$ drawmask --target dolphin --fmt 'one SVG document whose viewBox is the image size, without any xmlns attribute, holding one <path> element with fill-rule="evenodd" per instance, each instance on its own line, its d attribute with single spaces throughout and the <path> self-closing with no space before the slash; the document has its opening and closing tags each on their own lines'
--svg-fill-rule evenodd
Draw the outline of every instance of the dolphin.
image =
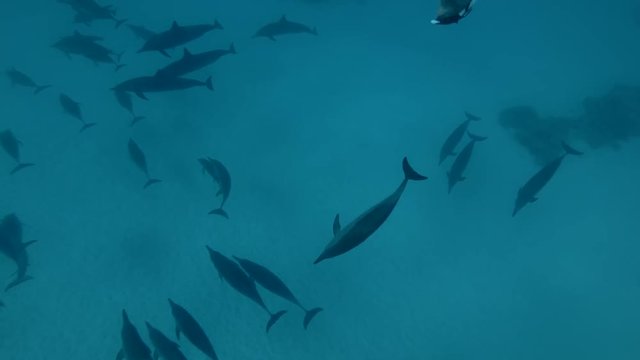
<svg viewBox="0 0 640 360">
<path fill-rule="evenodd" d="M 143 76 L 124 81 L 112 88 L 115 91 L 122 91 L 135 93 L 140 99 L 149 100 L 144 93 L 151 92 L 161 92 L 182 90 L 197 87 L 205 87 L 211 91 L 213 90 L 212 80 L 210 76 L 204 81 L 200 81 L 192 79 L 176 77 L 177 78 L 154 76 Z"/>
<path fill-rule="evenodd" d="M 519 190 L 515 202 L 514 209 L 512 213 L 512 217 L 516 215 L 523 207 L 538 200 L 537 195 L 539 191 L 543 189 L 556 172 L 564 159 L 568 155 L 581 156 L 583 153 L 571 147 L 563 141 L 562 143 L 564 153 L 550 162 L 533 175 Z"/>
<path fill-rule="evenodd" d="M 6 291 L 20 284 L 33 279 L 32 277 L 26 274 L 29 263 L 28 255 L 25 249 L 37 241 L 22 242 L 22 223 L 14 213 L 5 216 L 0 223 L 0 252 L 15 262 L 17 269 L 16 274 L 16 278 L 5 287 Z"/>
<path fill-rule="evenodd" d="M 277 275 L 265 267 L 249 260 L 233 256 L 234 258 L 252 279 L 266 289 L 276 295 L 281 297 L 297 306 L 305 312 L 303 323 L 304 328 L 306 329 L 313 318 L 324 309 L 319 307 L 308 310 L 303 306 L 286 285 Z"/>
<path fill-rule="evenodd" d="M 274 37 L 288 34 L 309 33 L 309 34 L 318 35 L 316 28 L 311 28 L 308 26 L 300 23 L 289 21 L 286 17 L 284 14 L 278 21 L 267 24 L 261 27 L 255 34 L 253 38 L 261 37 L 265 37 L 273 41 L 277 39 Z"/>
<path fill-rule="evenodd" d="M 95 64 L 104 63 L 114 65 L 116 72 L 126 65 L 121 63 L 121 58 L 124 53 L 118 53 L 98 43 L 103 40 L 101 37 L 89 35 L 85 35 L 75 31 L 73 35 L 61 38 L 60 40 L 53 44 L 53 47 L 63 52 L 66 56 L 70 58 L 72 54 L 81 56 L 92 61 Z"/>
<path fill-rule="evenodd" d="M 203 329 L 191 314 L 185 309 L 170 299 L 168 299 L 171 309 L 171 311 L 176 323 L 176 336 L 179 341 L 180 337 L 180 333 L 184 334 L 187 339 L 197 348 L 211 359 L 213 360 L 217 360 L 218 358 L 210 341 Z"/>
<path fill-rule="evenodd" d="M 148 39 L 138 53 L 153 51 L 157 51 L 167 57 L 170 57 L 166 50 L 175 48 L 196 39 L 213 30 L 217 29 L 222 30 L 223 28 L 221 24 L 215 19 L 213 24 L 191 25 L 183 26 L 174 21 L 170 29 L 153 35 Z"/>
<path fill-rule="evenodd" d="M 188 360 L 182 352 L 181 352 L 179 344 L 176 343 L 170 339 L 159 330 L 155 328 L 148 322 L 146 322 L 149 337 L 154 348 L 153 357 L 155 359 L 161 358 L 165 360 Z"/>
<path fill-rule="evenodd" d="M 22 163 L 20 160 L 20 147 L 22 144 L 15 136 L 11 130 L 5 130 L 0 133 L 0 144 L 7 153 L 10 156 L 16 161 L 17 165 L 11 170 L 10 174 L 13 174 L 27 167 L 33 166 L 33 163 Z"/>
<path fill-rule="evenodd" d="M 76 13 L 74 20 L 77 23 L 89 25 L 95 20 L 114 20 L 116 29 L 127 20 L 120 20 L 115 17 L 115 9 L 112 5 L 102 6 L 92 0 L 57 0 L 61 3 L 68 4 Z"/>
<path fill-rule="evenodd" d="M 142 26 L 127 24 L 127 25 L 134 35 L 140 39 L 145 41 L 149 40 L 152 36 L 156 35 L 156 32 L 150 30 Z"/>
<path fill-rule="evenodd" d="M 133 108 L 133 104 L 131 95 L 127 92 L 118 90 L 114 92 L 117 101 L 120 105 L 122 107 L 129 112 L 132 117 L 132 122 L 131 120 L 130 126 L 134 125 L 138 122 L 146 118 L 143 116 L 137 116 Z"/>
<path fill-rule="evenodd" d="M 451 169 L 447 172 L 448 180 L 448 192 L 451 193 L 452 188 L 459 182 L 466 179 L 463 174 L 468 164 L 476 142 L 486 140 L 487 138 L 469 133 L 467 132 L 470 138 L 469 142 L 458 155 L 452 164 Z"/>
<path fill-rule="evenodd" d="M 230 54 L 236 54 L 235 45 L 232 43 L 228 49 L 221 49 L 192 54 L 186 47 L 184 50 L 183 57 L 159 70 L 156 72 L 156 76 L 171 77 L 177 77 L 185 75 L 203 68 L 214 63 L 223 56 Z"/>
<path fill-rule="evenodd" d="M 116 360 L 152 360 L 151 350 L 149 348 L 144 342 L 135 327 L 130 321 L 127 312 L 123 308 L 122 313 L 123 323 L 121 331 L 121 336 L 122 346 L 118 353 L 117 352 Z"/>
<path fill-rule="evenodd" d="M 96 123 L 89 123 L 85 122 L 84 118 L 83 118 L 79 103 L 72 99 L 66 94 L 60 94 L 59 100 L 61 105 L 66 113 L 77 119 L 81 121 L 83 125 L 79 131 L 79 132 L 83 132 L 87 129 L 96 125 Z"/>
<path fill-rule="evenodd" d="M 198 159 L 203 168 L 202 169 L 203 173 L 207 172 L 218 185 L 218 191 L 215 196 L 222 196 L 222 200 L 220 206 L 216 209 L 212 210 L 208 213 L 222 216 L 228 219 L 229 217 L 228 213 L 223 208 L 223 207 L 227 200 L 231 189 L 231 181 L 230 174 L 226 167 L 219 161 L 209 157 L 207 158 L 202 158 Z"/>
<path fill-rule="evenodd" d="M 145 189 L 154 184 L 161 182 L 161 180 L 150 177 L 146 161 L 146 158 L 143 151 L 133 139 L 129 139 L 128 145 L 128 149 L 129 153 L 131 159 L 140 170 L 143 171 L 147 179 L 147 180 L 143 187 Z"/>
<path fill-rule="evenodd" d="M 14 66 L 6 71 L 6 75 L 7 75 L 10 81 L 12 86 L 16 86 L 17 85 L 32 88 L 34 89 L 34 94 L 37 94 L 46 89 L 52 86 L 50 85 L 39 85 L 27 75 L 22 72 L 18 71 Z"/>
<path fill-rule="evenodd" d="M 465 111 L 466 120 L 455 128 L 450 134 L 445 141 L 440 150 L 439 163 L 440 165 L 448 156 L 452 156 L 456 155 L 455 148 L 457 147 L 468 128 L 470 121 L 478 121 L 481 119 L 479 117 L 469 113 Z"/>
<path fill-rule="evenodd" d="M 342 229 L 338 215 L 334 218 L 333 229 L 333 238 L 314 262 L 315 265 L 324 260 L 341 255 L 351 250 L 361 244 L 379 228 L 386 220 L 389 216 L 399 200 L 409 180 L 418 181 L 427 179 L 428 178 L 416 172 L 410 165 L 406 157 L 402 160 L 402 166 L 404 174 L 404 178 L 398 187 L 394 192 L 372 207 L 367 210 Z"/>
<path fill-rule="evenodd" d="M 220 277 L 228 283 L 234 289 L 260 306 L 265 311 L 269 314 L 270 318 L 267 323 L 265 332 L 269 332 L 270 328 L 287 312 L 284 310 L 273 313 L 267 308 L 256 287 L 255 283 L 242 269 L 238 264 L 220 253 L 207 246 L 210 258 Z"/>
<path fill-rule="evenodd" d="M 475 3 L 475 0 L 440 0 L 440 6 L 437 15 L 435 19 L 431 20 L 431 23 L 435 25 L 446 25 L 458 23 L 462 19 L 467 16 L 471 12 L 473 7 Z"/>
</svg>

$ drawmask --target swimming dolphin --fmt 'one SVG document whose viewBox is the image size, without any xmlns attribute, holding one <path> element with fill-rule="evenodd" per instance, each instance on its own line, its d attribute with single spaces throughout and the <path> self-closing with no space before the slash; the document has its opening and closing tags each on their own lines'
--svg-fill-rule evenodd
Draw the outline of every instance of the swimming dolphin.
<svg viewBox="0 0 640 360">
<path fill-rule="evenodd" d="M 181 26 L 174 20 L 170 29 L 153 35 L 148 39 L 138 53 L 153 51 L 157 51 L 167 57 L 170 57 L 166 50 L 175 48 L 196 39 L 213 30 L 217 29 L 222 30 L 223 28 L 221 24 L 215 19 L 213 24 L 191 25 Z"/>
<path fill-rule="evenodd" d="M 50 85 L 39 85 L 34 81 L 27 75 L 22 72 L 18 71 L 15 67 L 13 67 L 6 71 L 6 75 L 7 75 L 10 81 L 12 86 L 16 86 L 16 85 L 33 88 L 34 90 L 34 94 L 37 94 L 46 89 L 52 86 Z"/>
<path fill-rule="evenodd" d="M 17 269 L 16 274 L 16 278 L 5 287 L 6 291 L 20 284 L 33 279 L 34 278 L 26 274 L 29 263 L 28 255 L 25 249 L 37 241 L 23 242 L 22 237 L 22 223 L 14 213 L 5 216 L 0 223 L 0 252 L 15 262 Z"/>
<path fill-rule="evenodd" d="M 146 176 L 147 180 L 143 187 L 145 189 L 154 184 L 161 182 L 161 179 L 155 179 L 150 177 L 146 161 L 146 158 L 143 151 L 133 139 L 129 139 L 128 146 L 129 154 L 131 159 L 135 164 Z"/>
<path fill-rule="evenodd" d="M 459 182 L 466 179 L 463 174 L 468 164 L 476 142 L 483 141 L 487 139 L 486 137 L 478 136 L 467 132 L 470 138 L 469 142 L 458 155 L 452 164 L 451 169 L 447 172 L 448 180 L 448 192 L 451 193 L 452 188 Z"/>
<path fill-rule="evenodd" d="M 236 54 L 235 45 L 232 43 L 228 49 L 221 49 L 192 54 L 186 47 L 184 50 L 183 57 L 180 59 L 172 63 L 157 71 L 155 75 L 157 76 L 170 77 L 177 77 L 185 75 L 203 68 L 214 63 L 223 56 L 230 54 Z"/>
<path fill-rule="evenodd" d="M 170 339 L 159 330 L 155 328 L 148 322 L 146 322 L 149 337 L 154 348 L 153 357 L 155 359 L 161 358 L 165 360 L 188 360 L 182 352 L 181 352 L 179 344 L 178 344 Z"/>
<path fill-rule="evenodd" d="M 134 125 L 145 118 L 144 116 L 137 116 L 134 111 L 133 106 L 132 98 L 130 93 L 123 91 L 117 90 L 113 92 L 118 102 L 123 108 L 129 112 L 132 117 L 132 122 L 131 120 L 130 126 Z"/>
<path fill-rule="evenodd" d="M 416 172 L 410 165 L 406 157 L 402 160 L 402 166 L 404 174 L 404 178 L 401 183 L 395 191 L 384 199 L 363 213 L 345 227 L 341 227 L 338 214 L 334 219 L 333 229 L 334 237 L 325 248 L 318 258 L 314 261 L 314 265 L 326 259 L 332 258 L 348 252 L 362 243 L 378 229 L 386 220 L 389 216 L 399 200 L 409 180 L 418 181 L 427 179 L 428 178 Z"/>
<path fill-rule="evenodd" d="M 74 20 L 77 23 L 89 25 L 95 20 L 113 20 L 115 23 L 115 27 L 117 28 L 127 20 L 120 20 L 115 17 L 115 9 L 112 5 L 102 6 L 92 0 L 57 0 L 61 3 L 68 4 L 76 13 Z"/>
<path fill-rule="evenodd" d="M 222 196 L 222 200 L 219 207 L 210 211 L 209 214 L 213 214 L 222 216 L 228 219 L 229 217 L 228 213 L 223 208 L 223 207 L 227 200 L 231 189 L 231 181 L 230 174 L 226 167 L 219 161 L 209 157 L 207 158 L 202 158 L 198 159 L 203 168 L 202 171 L 208 173 L 218 185 L 218 191 L 215 196 Z"/>
<path fill-rule="evenodd" d="M 197 348 L 211 359 L 213 360 L 217 360 L 218 358 L 210 341 L 203 329 L 191 314 L 185 309 L 170 299 L 169 302 L 171 309 L 171 311 L 176 323 L 176 336 L 179 341 L 180 337 L 180 333 L 184 334 L 187 339 Z"/>
<path fill-rule="evenodd" d="M 129 29 L 133 32 L 134 35 L 140 39 L 145 41 L 149 40 L 152 36 L 156 35 L 156 32 L 150 30 L 142 26 L 128 24 Z"/>
<path fill-rule="evenodd" d="M 439 163 L 440 165 L 448 156 L 452 156 L 456 155 L 455 148 L 457 147 L 468 128 L 470 121 L 479 121 L 480 118 L 465 111 L 466 120 L 455 128 L 450 134 L 445 141 L 440 150 Z"/>
<path fill-rule="evenodd" d="M 564 159 L 566 155 L 574 155 L 578 156 L 583 154 L 583 153 L 574 149 L 567 144 L 562 142 L 564 153 L 546 165 L 536 173 L 519 189 L 512 214 L 514 216 L 525 206 L 536 201 L 538 192 L 543 189 L 556 172 Z"/>
<path fill-rule="evenodd" d="M 467 16 L 471 12 L 473 7 L 475 3 L 475 0 L 441 0 L 437 15 L 435 19 L 431 20 L 431 23 L 437 25 L 447 25 L 457 23 L 463 18 Z"/>
<path fill-rule="evenodd" d="M 265 332 L 269 332 L 270 328 L 287 312 L 284 310 L 273 313 L 267 308 L 256 287 L 255 283 L 242 269 L 238 264 L 220 253 L 207 246 L 210 258 L 220 277 L 228 283 L 234 289 L 260 306 L 265 311 L 269 314 L 270 318 L 267 323 Z"/>
<path fill-rule="evenodd" d="M 284 14 L 278 21 L 271 23 L 265 25 L 258 30 L 252 38 L 263 37 L 268 38 L 273 41 L 277 39 L 274 37 L 288 34 L 309 33 L 309 34 L 318 35 L 316 28 L 310 28 L 310 27 L 300 23 L 289 21 Z"/>
<path fill-rule="evenodd" d="M 0 144 L 7 153 L 10 156 L 16 161 L 17 165 L 11 170 L 10 174 L 14 174 L 20 170 L 35 165 L 32 163 L 22 163 L 20 159 L 20 147 L 22 144 L 15 136 L 11 130 L 5 130 L 0 133 Z"/>
<path fill-rule="evenodd" d="M 176 77 L 144 76 L 127 80 L 113 87 L 112 90 L 117 91 L 122 91 L 135 93 L 140 99 L 149 100 L 144 93 L 153 92 L 161 92 L 182 90 L 197 87 L 205 87 L 211 91 L 213 90 L 212 80 L 210 76 L 204 81 L 200 81 L 192 79 Z"/>
<path fill-rule="evenodd" d="M 60 40 L 53 44 L 53 47 L 61 51 L 70 59 L 72 55 L 78 55 L 90 60 L 95 64 L 105 63 L 114 65 L 115 71 L 119 70 L 126 65 L 121 63 L 121 58 L 124 53 L 118 53 L 98 43 L 103 40 L 101 37 L 89 35 L 85 35 L 75 31 L 73 35 L 61 38 Z"/>
<path fill-rule="evenodd" d="M 319 307 L 308 310 L 303 306 L 286 285 L 278 276 L 265 267 L 249 260 L 233 256 L 234 258 L 244 270 L 253 280 L 272 293 L 285 299 L 297 306 L 305 312 L 303 323 L 304 328 L 306 329 L 313 318 L 324 309 Z"/>
<path fill-rule="evenodd" d="M 149 348 L 144 342 L 135 327 L 129 319 L 127 312 L 123 308 L 122 312 L 123 324 L 121 330 L 121 336 L 122 346 L 118 353 L 117 352 L 116 360 L 152 360 L 151 350 Z"/>
<path fill-rule="evenodd" d="M 81 121 L 83 125 L 79 131 L 79 132 L 83 132 L 87 129 L 96 125 L 96 123 L 89 123 L 85 122 L 84 118 L 83 118 L 79 103 L 69 97 L 65 94 L 60 94 L 59 100 L 65 112 L 75 118 Z"/>
</svg>

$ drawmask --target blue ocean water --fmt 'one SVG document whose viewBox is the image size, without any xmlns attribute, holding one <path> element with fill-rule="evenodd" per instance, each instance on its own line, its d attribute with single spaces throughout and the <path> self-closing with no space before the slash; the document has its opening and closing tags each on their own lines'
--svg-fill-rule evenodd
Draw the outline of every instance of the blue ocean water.
<svg viewBox="0 0 640 360">
<path fill-rule="evenodd" d="M 0 68 L 14 68 L 51 87 L 34 96 L 33 90 L 0 81 L 0 131 L 10 129 L 21 142 L 21 159 L 36 165 L 9 176 L 16 162 L 3 151 L 0 157 L 0 218 L 14 212 L 23 223 L 24 241 L 38 240 L 27 248 L 32 279 L 0 294 L 0 360 L 114 359 L 121 346 L 122 308 L 126 310 L 147 345 L 146 320 L 175 340 L 175 323 L 166 300 L 170 298 L 187 308 L 206 331 L 220 359 L 637 359 L 640 355 L 639 182 L 640 97 L 626 94 L 586 111 L 585 98 L 604 99 L 617 86 L 640 86 L 638 1 L 536 1 L 478 0 L 471 14 L 455 25 L 432 26 L 439 1 L 324 0 L 206 1 L 101 0 L 100 5 L 113 5 L 126 23 L 115 30 L 113 21 L 74 24 L 72 7 L 52 0 L 7 1 L 0 13 Z M 216 18 L 224 27 L 185 45 L 194 53 L 236 45 L 237 53 L 185 77 L 202 81 L 212 75 L 214 92 L 201 87 L 184 91 L 147 94 L 148 102 L 132 96 L 136 113 L 146 118 L 130 127 L 131 115 L 117 104 L 111 88 L 128 78 L 149 75 L 182 55 L 182 46 L 170 51 L 171 60 L 157 53 L 136 53 L 143 43 L 127 28 L 128 23 L 163 32 L 174 20 L 182 25 L 212 23 Z M 567 140 L 585 155 L 567 158 L 536 201 L 511 217 L 517 190 L 541 167 L 527 145 L 546 137 L 532 124 L 523 144 L 499 120 L 505 108 L 530 105 L 541 117 L 604 118 L 598 125 L 580 125 Z M 282 278 L 304 306 L 324 308 L 304 331 L 302 310 L 260 288 L 268 309 L 289 312 L 265 335 L 266 312 L 220 279 L 204 246 L 262 263 Z M 391 217 L 362 245 L 341 256 L 312 265 L 332 237 L 333 217 L 339 212 L 343 226 L 395 190 L 403 178 L 402 157 L 429 180 L 409 183 Z M 447 171 L 453 159 L 438 166 L 438 154 L 445 139 L 465 118 L 465 110 L 483 118 L 469 129 L 489 138 L 477 144 L 462 182 L 447 194 Z M 74 56 L 70 59 L 51 45 L 76 31 L 105 38 L 101 43 L 122 55 L 123 69 Z M 224 207 L 230 219 L 206 214 L 219 205 L 218 188 L 196 160 L 208 156 L 222 161 L 231 174 L 232 190 Z M 281 36 L 275 41 L 251 36 L 262 26 L 283 16 L 316 28 L 319 33 Z M 164 181 L 144 190 L 145 175 L 130 161 L 126 146 L 131 137 L 144 150 L 150 174 Z M 80 122 L 62 111 L 58 98 L 64 92 L 79 103 L 85 120 L 98 125 L 79 134 Z M 0 256 L 2 288 L 14 278 L 15 263 Z M 205 357 L 183 337 L 179 342 L 188 359 Z M 601 147 L 584 139 L 587 131 L 593 136 L 613 133 Z M 620 118 L 637 120 L 623 129 Z"/>
</svg>

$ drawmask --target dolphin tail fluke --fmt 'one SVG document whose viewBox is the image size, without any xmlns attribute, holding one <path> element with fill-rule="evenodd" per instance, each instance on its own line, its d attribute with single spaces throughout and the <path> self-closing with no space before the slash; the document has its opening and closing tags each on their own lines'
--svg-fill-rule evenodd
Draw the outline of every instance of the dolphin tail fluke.
<svg viewBox="0 0 640 360">
<path fill-rule="evenodd" d="M 212 210 L 207 214 L 214 215 L 218 215 L 223 217 L 227 219 L 229 219 L 229 215 L 228 214 L 225 210 L 221 208 L 217 208 L 217 209 Z"/>
<path fill-rule="evenodd" d="M 272 326 L 288 311 L 285 310 L 281 310 L 283 311 L 280 311 L 270 315 L 270 318 L 266 326 L 266 332 L 268 333 Z"/>
<path fill-rule="evenodd" d="M 237 54 L 236 49 L 234 43 L 231 43 L 229 47 L 228 52 L 232 54 Z"/>
<path fill-rule="evenodd" d="M 217 19 L 214 20 L 213 29 L 216 29 L 223 30 L 224 28 L 221 24 Z"/>
<path fill-rule="evenodd" d="M 30 167 L 36 165 L 33 163 L 19 163 L 18 165 L 11 170 L 10 174 L 12 175 L 25 168 Z"/>
<path fill-rule="evenodd" d="M 471 139 L 473 141 L 483 141 L 487 139 L 489 137 L 485 137 L 474 134 L 468 131 L 467 130 L 467 134 Z"/>
<path fill-rule="evenodd" d="M 402 165 L 405 178 L 405 179 L 410 180 L 418 181 L 427 179 L 427 177 L 420 174 L 413 169 L 409 163 L 407 157 L 404 157 L 403 160 Z"/>
<path fill-rule="evenodd" d="M 212 77 L 210 75 L 205 81 L 205 86 L 211 91 L 213 91 Z"/>
<path fill-rule="evenodd" d="M 130 123 L 130 127 L 132 127 L 137 123 L 140 121 L 145 119 L 145 117 L 143 116 L 134 116 L 131 122 Z"/>
<path fill-rule="evenodd" d="M 98 124 L 96 123 L 85 123 L 81 128 L 79 131 L 81 133 L 90 128 Z"/>
<path fill-rule="evenodd" d="M 7 291 L 25 282 L 33 279 L 33 277 L 26 275 L 25 276 L 18 278 L 17 278 L 6 286 L 5 289 L 5 291 Z"/>
<path fill-rule="evenodd" d="M 145 189 L 154 184 L 161 182 L 163 180 L 151 178 L 150 179 L 149 178 L 145 184 L 144 183 L 143 189 Z"/>
<path fill-rule="evenodd" d="M 303 325 L 305 330 L 307 329 L 309 324 L 314 317 L 320 312 L 324 310 L 323 309 L 319 307 L 315 308 L 314 308 L 307 311 L 306 312 L 303 322 Z"/>
<path fill-rule="evenodd" d="M 482 119 L 478 116 L 465 111 L 465 115 L 467 119 L 467 120 L 474 121 L 478 121 Z"/>
<path fill-rule="evenodd" d="M 44 90 L 49 88 L 52 86 L 50 85 L 43 85 L 39 86 L 35 86 L 37 87 L 34 89 L 34 94 L 38 94 Z"/>
<path fill-rule="evenodd" d="M 583 155 L 583 152 L 581 152 L 568 145 L 566 142 L 562 141 L 562 146 L 566 154 L 574 155 L 578 156 Z"/>
</svg>

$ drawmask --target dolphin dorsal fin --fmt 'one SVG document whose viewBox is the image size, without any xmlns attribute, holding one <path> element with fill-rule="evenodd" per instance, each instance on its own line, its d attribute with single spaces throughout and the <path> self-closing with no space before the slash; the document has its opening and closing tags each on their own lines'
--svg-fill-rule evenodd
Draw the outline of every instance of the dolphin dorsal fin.
<svg viewBox="0 0 640 360">
<path fill-rule="evenodd" d="M 286 22 L 288 21 L 286 17 L 287 16 L 283 14 L 279 21 L 280 22 Z"/>
<path fill-rule="evenodd" d="M 184 48 L 183 57 L 188 57 L 192 56 L 191 52 L 186 48 Z"/>
<path fill-rule="evenodd" d="M 333 224 L 333 232 L 334 236 L 338 234 L 340 232 L 341 228 L 339 214 L 336 214 Z"/>
<path fill-rule="evenodd" d="M 175 29 L 179 28 L 179 23 L 178 25 L 177 21 L 173 21 L 172 24 L 171 28 L 172 30 Z"/>
</svg>

